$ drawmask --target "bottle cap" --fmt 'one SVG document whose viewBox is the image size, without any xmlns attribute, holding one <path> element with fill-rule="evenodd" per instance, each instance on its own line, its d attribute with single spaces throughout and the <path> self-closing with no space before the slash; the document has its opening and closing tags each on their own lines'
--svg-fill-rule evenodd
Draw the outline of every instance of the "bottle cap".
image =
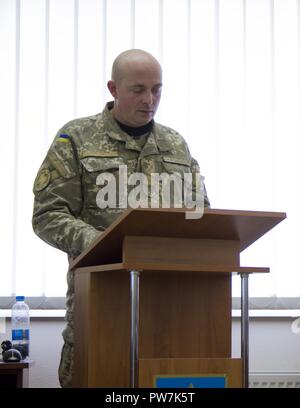
<svg viewBox="0 0 300 408">
<path fill-rule="evenodd" d="M 25 296 L 16 296 L 16 301 L 24 301 L 25 300 Z"/>
</svg>

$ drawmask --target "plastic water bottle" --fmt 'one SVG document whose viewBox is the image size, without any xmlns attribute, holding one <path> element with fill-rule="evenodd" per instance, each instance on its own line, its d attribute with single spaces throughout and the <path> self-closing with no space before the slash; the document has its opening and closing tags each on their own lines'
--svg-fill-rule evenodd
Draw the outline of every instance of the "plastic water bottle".
<svg viewBox="0 0 300 408">
<path fill-rule="evenodd" d="M 29 356 L 30 323 L 29 308 L 25 301 L 25 296 L 16 296 L 16 302 L 12 308 L 12 318 L 11 322 L 12 326 L 12 344 L 14 348 L 20 351 L 23 359 Z"/>
</svg>

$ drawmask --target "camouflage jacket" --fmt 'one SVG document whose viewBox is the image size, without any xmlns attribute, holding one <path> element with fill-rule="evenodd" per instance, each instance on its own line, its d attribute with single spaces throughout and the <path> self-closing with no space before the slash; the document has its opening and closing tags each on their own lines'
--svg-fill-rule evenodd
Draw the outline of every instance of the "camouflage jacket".
<svg viewBox="0 0 300 408">
<path fill-rule="evenodd" d="M 121 208 L 98 208 L 96 201 L 97 192 L 101 189 L 96 182 L 97 176 L 104 172 L 117 174 L 120 165 L 127 165 L 128 176 L 134 172 L 140 172 L 149 176 L 153 173 L 192 172 L 199 172 L 198 163 L 191 156 L 185 141 L 176 131 L 162 125 L 155 123 L 142 148 L 135 138 L 122 131 L 111 114 L 112 102 L 106 105 L 102 113 L 94 116 L 74 120 L 66 124 L 57 134 L 39 170 L 35 180 L 33 190 L 35 195 L 33 217 L 33 229 L 38 236 L 49 244 L 65 252 L 74 257 L 79 254 L 125 210 Z M 205 206 L 210 204 L 205 192 Z"/>
<path fill-rule="evenodd" d="M 74 257 L 84 250 L 98 234 L 111 224 L 124 209 L 120 208 L 113 208 L 100 209 L 96 203 L 96 195 L 100 187 L 96 185 L 96 179 L 100 172 L 117 172 L 120 165 L 127 164 L 128 174 L 138 171 L 150 175 L 150 173 L 199 171 L 197 162 L 191 157 L 186 142 L 178 133 L 171 129 L 156 123 L 143 148 L 137 143 L 135 139 L 122 131 L 110 113 L 108 104 L 101 114 L 71 121 L 64 126 L 57 134 L 39 170 L 34 183 L 34 197 L 33 228 L 37 235 L 49 244 L 65 252 Z M 204 204 L 209 205 L 207 197 Z"/>
</svg>

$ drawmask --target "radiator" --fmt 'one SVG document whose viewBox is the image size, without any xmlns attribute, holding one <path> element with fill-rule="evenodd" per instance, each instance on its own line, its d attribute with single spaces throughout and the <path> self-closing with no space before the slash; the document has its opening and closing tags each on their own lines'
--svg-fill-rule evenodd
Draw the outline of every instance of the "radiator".
<svg viewBox="0 0 300 408">
<path fill-rule="evenodd" d="M 252 372 L 249 376 L 249 388 L 300 388 L 300 372 Z"/>
</svg>

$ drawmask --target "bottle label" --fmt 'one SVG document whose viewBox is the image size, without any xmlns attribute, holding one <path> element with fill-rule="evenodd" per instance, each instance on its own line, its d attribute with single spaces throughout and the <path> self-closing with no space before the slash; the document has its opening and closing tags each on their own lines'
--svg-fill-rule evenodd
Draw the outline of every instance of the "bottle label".
<svg viewBox="0 0 300 408">
<path fill-rule="evenodd" d="M 29 329 L 15 329 L 13 330 L 12 331 L 12 339 L 13 341 L 18 340 L 29 340 Z"/>
</svg>

